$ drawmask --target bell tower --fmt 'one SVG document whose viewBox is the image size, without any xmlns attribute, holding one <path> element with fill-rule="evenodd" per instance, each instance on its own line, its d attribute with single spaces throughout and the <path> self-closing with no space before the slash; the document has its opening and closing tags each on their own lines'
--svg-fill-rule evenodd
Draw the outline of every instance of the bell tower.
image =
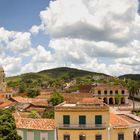
<svg viewBox="0 0 140 140">
<path fill-rule="evenodd" d="M 5 76 L 5 74 L 4 70 L 2 66 L 0 66 L 0 92 L 5 92 L 6 90 Z"/>
</svg>

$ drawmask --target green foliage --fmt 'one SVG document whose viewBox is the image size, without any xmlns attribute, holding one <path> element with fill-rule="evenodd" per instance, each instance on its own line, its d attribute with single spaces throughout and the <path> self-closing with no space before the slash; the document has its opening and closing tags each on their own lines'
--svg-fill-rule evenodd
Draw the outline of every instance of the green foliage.
<svg viewBox="0 0 140 140">
<path fill-rule="evenodd" d="M 139 86 L 138 87 L 138 82 L 133 80 L 130 80 L 128 83 L 128 87 L 130 95 L 130 96 L 133 100 L 133 113 L 135 110 L 135 106 L 134 95 L 138 92 Z"/>
<path fill-rule="evenodd" d="M 95 75 L 101 75 L 107 77 L 111 77 L 108 75 L 106 75 L 102 73 L 98 73 L 81 70 L 71 68 L 61 67 L 63 68 L 58 68 L 54 69 L 46 70 L 36 73 L 31 73 L 23 74 L 19 76 L 10 77 L 6 78 L 6 82 L 8 82 L 10 87 L 19 87 L 20 91 L 23 92 L 28 90 L 26 89 L 36 88 L 40 89 L 48 86 L 53 87 L 57 89 L 60 88 L 60 90 L 63 86 L 64 82 L 70 82 L 71 80 L 79 78 L 82 82 L 83 83 L 89 83 L 93 82 L 93 78 L 91 78 Z M 45 82 L 45 86 L 44 84 Z"/>
<path fill-rule="evenodd" d="M 19 85 L 19 91 L 20 93 L 24 93 L 25 92 L 27 88 L 25 83 L 24 82 L 20 82 Z"/>
<path fill-rule="evenodd" d="M 117 93 L 119 94 L 115 95 L 116 101 L 117 99 L 118 107 L 118 109 L 121 103 L 121 100 L 123 96 L 121 93 Z"/>
<path fill-rule="evenodd" d="M 139 88 L 138 83 L 138 82 L 133 80 L 129 80 L 128 85 L 129 92 L 131 97 L 135 96 L 133 95 L 137 93 Z"/>
<path fill-rule="evenodd" d="M 28 89 L 27 91 L 27 95 L 29 98 L 33 98 L 39 95 L 40 93 L 40 91 L 35 89 Z"/>
<path fill-rule="evenodd" d="M 20 84 L 16 81 L 10 81 L 6 83 L 8 84 L 7 85 L 10 87 L 14 88 L 18 87 L 18 84 Z"/>
<path fill-rule="evenodd" d="M 40 118 L 40 117 L 39 113 L 35 110 L 31 110 L 30 115 L 29 113 L 29 117 L 36 119 L 34 118 Z"/>
<path fill-rule="evenodd" d="M 69 87 L 71 88 L 65 90 L 65 92 L 69 93 L 79 91 L 81 89 L 77 86 L 73 87 Z"/>
<path fill-rule="evenodd" d="M 0 140 L 21 140 L 21 137 L 17 135 L 16 127 L 14 118 L 13 117 L 10 110 L 0 110 Z"/>
<path fill-rule="evenodd" d="M 63 96 L 59 93 L 58 92 L 54 92 L 49 101 L 50 104 L 51 102 L 53 106 L 55 106 L 63 102 L 64 100 Z"/>
<path fill-rule="evenodd" d="M 124 79 L 123 78 L 134 80 L 139 81 L 140 81 L 140 74 L 125 74 L 127 75 L 123 75 L 118 78 Z"/>
<path fill-rule="evenodd" d="M 52 111 L 45 111 L 42 116 L 44 118 L 54 119 L 54 110 L 50 110 Z"/>
</svg>

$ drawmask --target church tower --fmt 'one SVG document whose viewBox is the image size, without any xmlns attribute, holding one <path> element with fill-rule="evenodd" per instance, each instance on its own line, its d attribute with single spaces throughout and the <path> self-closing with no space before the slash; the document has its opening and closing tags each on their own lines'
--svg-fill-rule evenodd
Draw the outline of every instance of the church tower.
<svg viewBox="0 0 140 140">
<path fill-rule="evenodd" d="M 0 66 L 0 92 L 6 92 L 6 87 L 5 78 L 5 74 L 4 70 L 2 66 Z"/>
</svg>

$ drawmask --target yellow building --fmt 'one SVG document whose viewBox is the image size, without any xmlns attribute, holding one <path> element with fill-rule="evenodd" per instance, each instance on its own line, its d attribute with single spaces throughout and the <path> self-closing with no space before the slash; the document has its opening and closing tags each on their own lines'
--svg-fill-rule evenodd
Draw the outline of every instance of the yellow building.
<svg viewBox="0 0 140 140">
<path fill-rule="evenodd" d="M 102 85 L 98 85 L 93 88 L 92 91 L 94 97 L 97 97 L 103 100 L 105 102 L 103 103 L 110 104 L 118 104 L 118 102 L 117 98 L 116 98 L 118 94 L 121 94 L 122 98 L 121 96 L 121 104 L 128 104 L 128 101 L 129 93 L 127 89 L 127 88 L 117 85 L 112 85 L 104 84 L 100 84 Z"/>
<path fill-rule="evenodd" d="M 96 98 L 85 98 L 81 100 L 81 101 L 74 104 L 67 103 L 65 102 L 55 107 L 55 119 L 57 134 L 57 140 L 132 140 L 133 133 L 131 128 L 127 127 L 129 126 L 127 122 L 116 115 L 115 114 L 115 118 L 112 114 L 110 115 L 109 107 L 100 100 Z"/>
</svg>

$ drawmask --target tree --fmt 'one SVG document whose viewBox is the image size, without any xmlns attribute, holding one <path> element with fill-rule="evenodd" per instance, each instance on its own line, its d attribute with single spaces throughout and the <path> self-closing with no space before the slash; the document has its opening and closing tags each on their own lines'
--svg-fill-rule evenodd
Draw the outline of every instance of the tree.
<svg viewBox="0 0 140 140">
<path fill-rule="evenodd" d="M 119 94 L 115 95 L 115 99 L 117 100 L 118 106 L 118 110 L 121 103 L 122 95 L 121 93 L 117 93 Z"/>
<path fill-rule="evenodd" d="M 20 93 L 24 93 L 25 92 L 27 87 L 26 86 L 24 82 L 20 82 L 19 85 L 19 91 Z"/>
<path fill-rule="evenodd" d="M 27 91 L 27 95 L 28 97 L 33 98 L 39 95 L 40 93 L 40 91 L 35 89 L 28 89 Z"/>
<path fill-rule="evenodd" d="M 63 102 L 64 100 L 63 96 L 59 93 L 58 92 L 54 92 L 49 101 L 50 104 L 51 102 L 53 106 L 55 106 Z"/>
<path fill-rule="evenodd" d="M 12 115 L 10 110 L 0 110 L 0 140 L 21 140 L 21 138 L 22 137 L 18 136 L 16 129 L 15 121 Z"/>
<path fill-rule="evenodd" d="M 54 110 L 49 110 L 51 111 L 45 111 L 42 116 L 44 118 L 54 119 Z"/>
<path fill-rule="evenodd" d="M 40 118 L 40 116 L 36 110 L 31 110 L 30 115 L 29 113 L 29 117 L 36 119 L 34 118 Z"/>
<path fill-rule="evenodd" d="M 139 86 L 138 88 L 138 83 L 136 81 L 132 80 L 131 79 L 128 83 L 128 87 L 130 95 L 131 99 L 132 97 L 133 103 L 133 113 L 135 110 L 135 106 L 134 95 L 138 92 Z"/>
</svg>

